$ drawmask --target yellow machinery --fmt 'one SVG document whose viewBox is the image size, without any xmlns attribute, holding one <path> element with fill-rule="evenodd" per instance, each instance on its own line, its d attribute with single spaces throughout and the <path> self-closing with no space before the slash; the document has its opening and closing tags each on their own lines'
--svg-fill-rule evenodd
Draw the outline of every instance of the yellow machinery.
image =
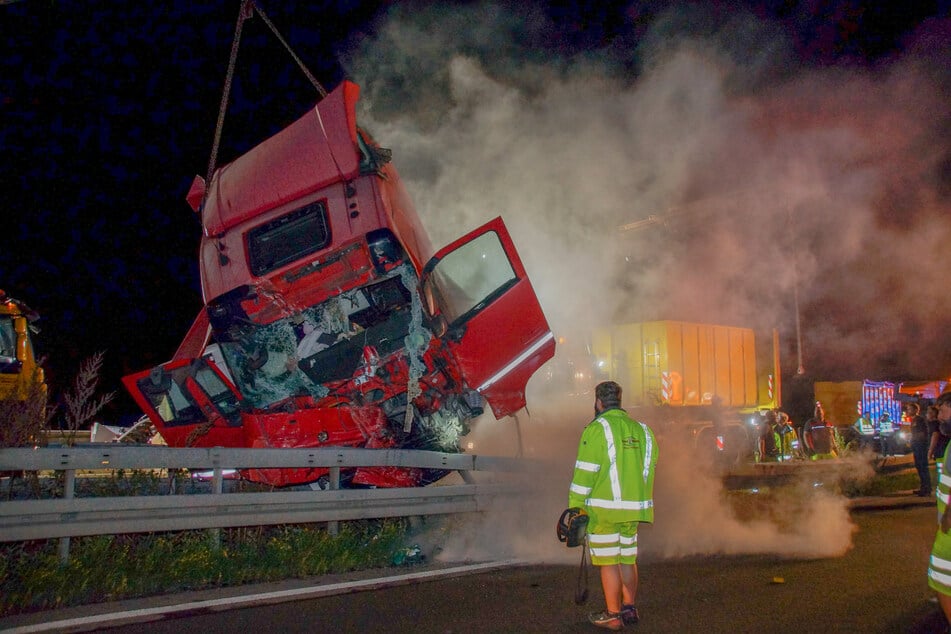
<svg viewBox="0 0 951 634">
<path fill-rule="evenodd" d="M 36 360 L 31 339 L 31 323 L 38 319 L 38 315 L 21 302 L 6 295 L 4 291 L 0 290 L 0 400 L 23 400 L 33 395 L 46 395 L 45 373 Z"/>
</svg>

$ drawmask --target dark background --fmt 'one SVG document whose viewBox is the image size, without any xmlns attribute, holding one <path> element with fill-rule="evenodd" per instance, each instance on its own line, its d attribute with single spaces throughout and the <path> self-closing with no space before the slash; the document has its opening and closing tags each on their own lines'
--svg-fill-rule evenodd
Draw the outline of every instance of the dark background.
<svg viewBox="0 0 951 634">
<path fill-rule="evenodd" d="M 193 178 L 207 170 L 239 2 L 61 2 L 22 0 L 0 3 L 0 137 L 3 234 L 0 246 L 0 287 L 41 313 L 39 347 L 55 394 L 65 391 L 80 361 L 99 351 L 106 352 L 101 387 L 120 396 L 105 417 L 108 421 L 137 413 L 118 382 L 121 375 L 163 362 L 171 356 L 201 305 L 196 255 L 201 225 L 183 199 Z M 776 2 L 742 3 L 762 16 L 782 21 L 793 33 L 797 53 L 804 65 L 873 64 L 900 46 L 902 35 L 928 16 L 948 15 L 948 2 Z M 225 163 L 294 120 L 319 98 L 314 88 L 259 17 L 246 22 L 218 162 Z M 261 2 L 261 7 L 318 80 L 330 91 L 346 76 L 342 59 L 394 9 L 411 13 L 414 3 L 368 2 Z M 633 40 L 668 3 L 660 2 L 535 3 L 550 16 L 550 35 L 532 44 L 539 55 L 568 53 Z M 386 81 L 386 77 L 362 77 L 361 82 Z"/>
</svg>

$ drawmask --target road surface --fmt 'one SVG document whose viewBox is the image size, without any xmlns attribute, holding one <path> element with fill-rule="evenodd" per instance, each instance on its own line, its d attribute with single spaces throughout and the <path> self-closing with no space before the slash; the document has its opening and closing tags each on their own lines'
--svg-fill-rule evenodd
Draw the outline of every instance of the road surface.
<svg viewBox="0 0 951 634">
<path fill-rule="evenodd" d="M 858 528 L 853 547 L 843 558 L 794 560 L 770 556 L 706 556 L 661 561 L 645 555 L 640 565 L 641 585 L 638 602 L 643 621 L 629 632 L 774 632 L 778 633 L 867 632 L 923 634 L 938 631 L 941 620 L 925 577 L 935 523 L 935 506 L 919 506 L 852 513 Z M 584 607 L 573 603 L 577 567 L 533 564 L 446 579 L 439 578 L 364 591 L 346 590 L 332 596 L 235 609 L 206 608 L 108 629 L 91 621 L 70 631 L 107 631 L 119 634 L 201 632 L 440 632 L 598 632 L 585 621 L 585 612 L 601 608 L 602 598 L 594 569 L 590 577 L 590 598 Z M 54 625 L 56 620 L 79 615 L 82 610 L 66 610 L 33 616 L 33 622 Z M 22 619 L 0 621 L 2 630 L 18 624 L 26 628 L 12 631 L 66 631 L 33 629 Z M 147 605 L 146 600 L 113 606 L 112 611 Z M 261 587 L 241 589 L 244 595 L 261 593 Z M 194 594 L 176 597 L 179 604 L 194 600 Z"/>
</svg>

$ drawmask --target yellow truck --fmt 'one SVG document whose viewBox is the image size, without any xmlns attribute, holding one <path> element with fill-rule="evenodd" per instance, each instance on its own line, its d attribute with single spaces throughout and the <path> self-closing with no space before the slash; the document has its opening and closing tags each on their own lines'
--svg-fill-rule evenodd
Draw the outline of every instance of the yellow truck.
<svg viewBox="0 0 951 634">
<path fill-rule="evenodd" d="M 624 407 L 651 423 L 661 426 L 671 423 L 685 423 L 701 447 L 713 447 L 721 459 L 731 463 L 752 453 L 757 444 L 757 430 L 761 420 L 757 413 L 781 407 L 781 391 L 778 334 L 773 330 L 771 345 L 758 345 L 754 331 L 748 328 L 665 320 L 615 325 L 598 329 L 592 333 L 592 352 L 600 378 L 616 380 L 622 386 Z"/>
<path fill-rule="evenodd" d="M 36 358 L 31 338 L 31 324 L 40 317 L 22 302 L 8 296 L 4 291 L 0 289 L 0 400 L 23 400 L 35 396 L 45 397 L 46 391 L 45 373 Z"/>
</svg>

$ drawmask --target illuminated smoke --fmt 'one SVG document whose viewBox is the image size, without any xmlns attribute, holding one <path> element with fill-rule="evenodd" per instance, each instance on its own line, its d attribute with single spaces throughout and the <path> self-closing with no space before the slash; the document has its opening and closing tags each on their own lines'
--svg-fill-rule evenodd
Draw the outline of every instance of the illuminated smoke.
<svg viewBox="0 0 951 634">
<path fill-rule="evenodd" d="M 651 559 L 710 554 L 775 554 L 787 557 L 832 557 L 844 555 L 851 547 L 855 526 L 850 519 L 846 498 L 833 492 L 836 478 L 826 479 L 825 486 L 817 487 L 809 474 L 814 473 L 813 464 L 805 465 L 802 482 L 770 492 L 725 492 L 722 479 L 684 437 L 669 433 L 658 435 L 660 455 L 655 492 L 655 524 L 639 530 L 640 556 Z M 523 559 L 555 563 L 575 563 L 581 554 L 577 550 L 569 549 L 555 539 L 554 525 L 565 505 L 580 433 L 592 414 L 593 405 L 587 397 L 570 400 L 559 399 L 541 389 L 532 395 L 543 401 L 531 419 L 520 419 L 524 456 L 538 464 L 523 481 L 524 493 L 515 499 L 502 501 L 491 511 L 459 521 L 432 543 L 439 543 L 447 560 L 518 557 Z M 489 416 L 467 437 L 477 454 L 516 456 L 518 435 L 511 421 L 496 421 Z M 837 463 L 840 473 L 858 481 L 870 477 L 872 470 L 866 457 Z M 737 512 L 734 507 L 753 509 L 752 513 Z M 736 505 L 729 500 L 746 497 Z"/>
<path fill-rule="evenodd" d="M 435 245 L 442 245 L 499 214 L 506 220 L 554 332 L 571 340 L 584 340 L 593 326 L 615 322 L 669 319 L 779 330 L 787 350 L 794 350 L 793 290 L 798 286 L 803 321 L 805 366 L 819 379 L 931 379 L 951 376 L 947 337 L 951 295 L 941 292 L 946 275 L 942 252 L 951 235 L 948 21 L 931 21 L 906 39 L 904 53 L 868 66 L 809 66 L 797 60 L 791 35 L 781 25 L 738 12 L 726 15 L 693 2 L 687 12 L 664 12 L 616 41 L 582 51 L 551 45 L 553 24 L 540 10 L 521 7 L 517 15 L 490 4 L 394 6 L 349 62 L 351 76 L 363 87 L 361 121 L 393 155 Z M 656 526 L 643 537 L 660 553 L 763 552 L 824 556 L 842 554 L 849 546 L 853 529 L 843 499 L 817 490 L 808 494 L 803 526 L 790 528 L 778 508 L 774 521 L 746 522 L 719 503 L 720 481 L 690 470 L 692 451 L 668 440 L 662 447 Z M 533 557 L 563 557 L 550 528 L 565 502 L 574 447 L 592 404 L 585 403 L 571 416 L 549 402 L 528 402 L 535 415 L 522 425 L 526 443 L 536 442 L 534 453 L 552 458 L 542 491 L 526 498 L 522 516 L 476 528 L 466 548 L 489 547 L 499 551 L 518 540 Z M 487 425 L 507 439 L 504 454 L 513 451 L 512 427 L 493 421 Z M 624 233 L 618 227 L 653 216 L 661 221 Z M 526 538 L 516 528 L 531 526 Z"/>
<path fill-rule="evenodd" d="M 788 34 L 778 25 L 742 13 L 705 15 L 702 5 L 658 15 L 638 39 L 567 55 L 551 45 L 553 25 L 541 12 L 524 7 L 516 14 L 486 4 L 395 8 L 351 63 L 351 74 L 363 86 L 362 121 L 389 148 L 436 245 L 501 214 L 511 230 L 552 325 L 557 333 L 580 337 L 595 322 L 676 319 L 780 330 L 788 348 L 795 336 L 792 291 L 798 277 L 807 369 L 823 380 L 941 378 L 951 375 L 948 346 L 908 346 L 910 337 L 922 342 L 943 341 L 951 296 L 932 291 L 946 277 L 939 250 L 951 238 L 949 68 L 949 21 L 927 23 L 906 44 L 906 55 L 863 68 L 806 67 L 795 60 Z M 654 215 L 668 222 L 621 234 L 617 227 Z"/>
</svg>

